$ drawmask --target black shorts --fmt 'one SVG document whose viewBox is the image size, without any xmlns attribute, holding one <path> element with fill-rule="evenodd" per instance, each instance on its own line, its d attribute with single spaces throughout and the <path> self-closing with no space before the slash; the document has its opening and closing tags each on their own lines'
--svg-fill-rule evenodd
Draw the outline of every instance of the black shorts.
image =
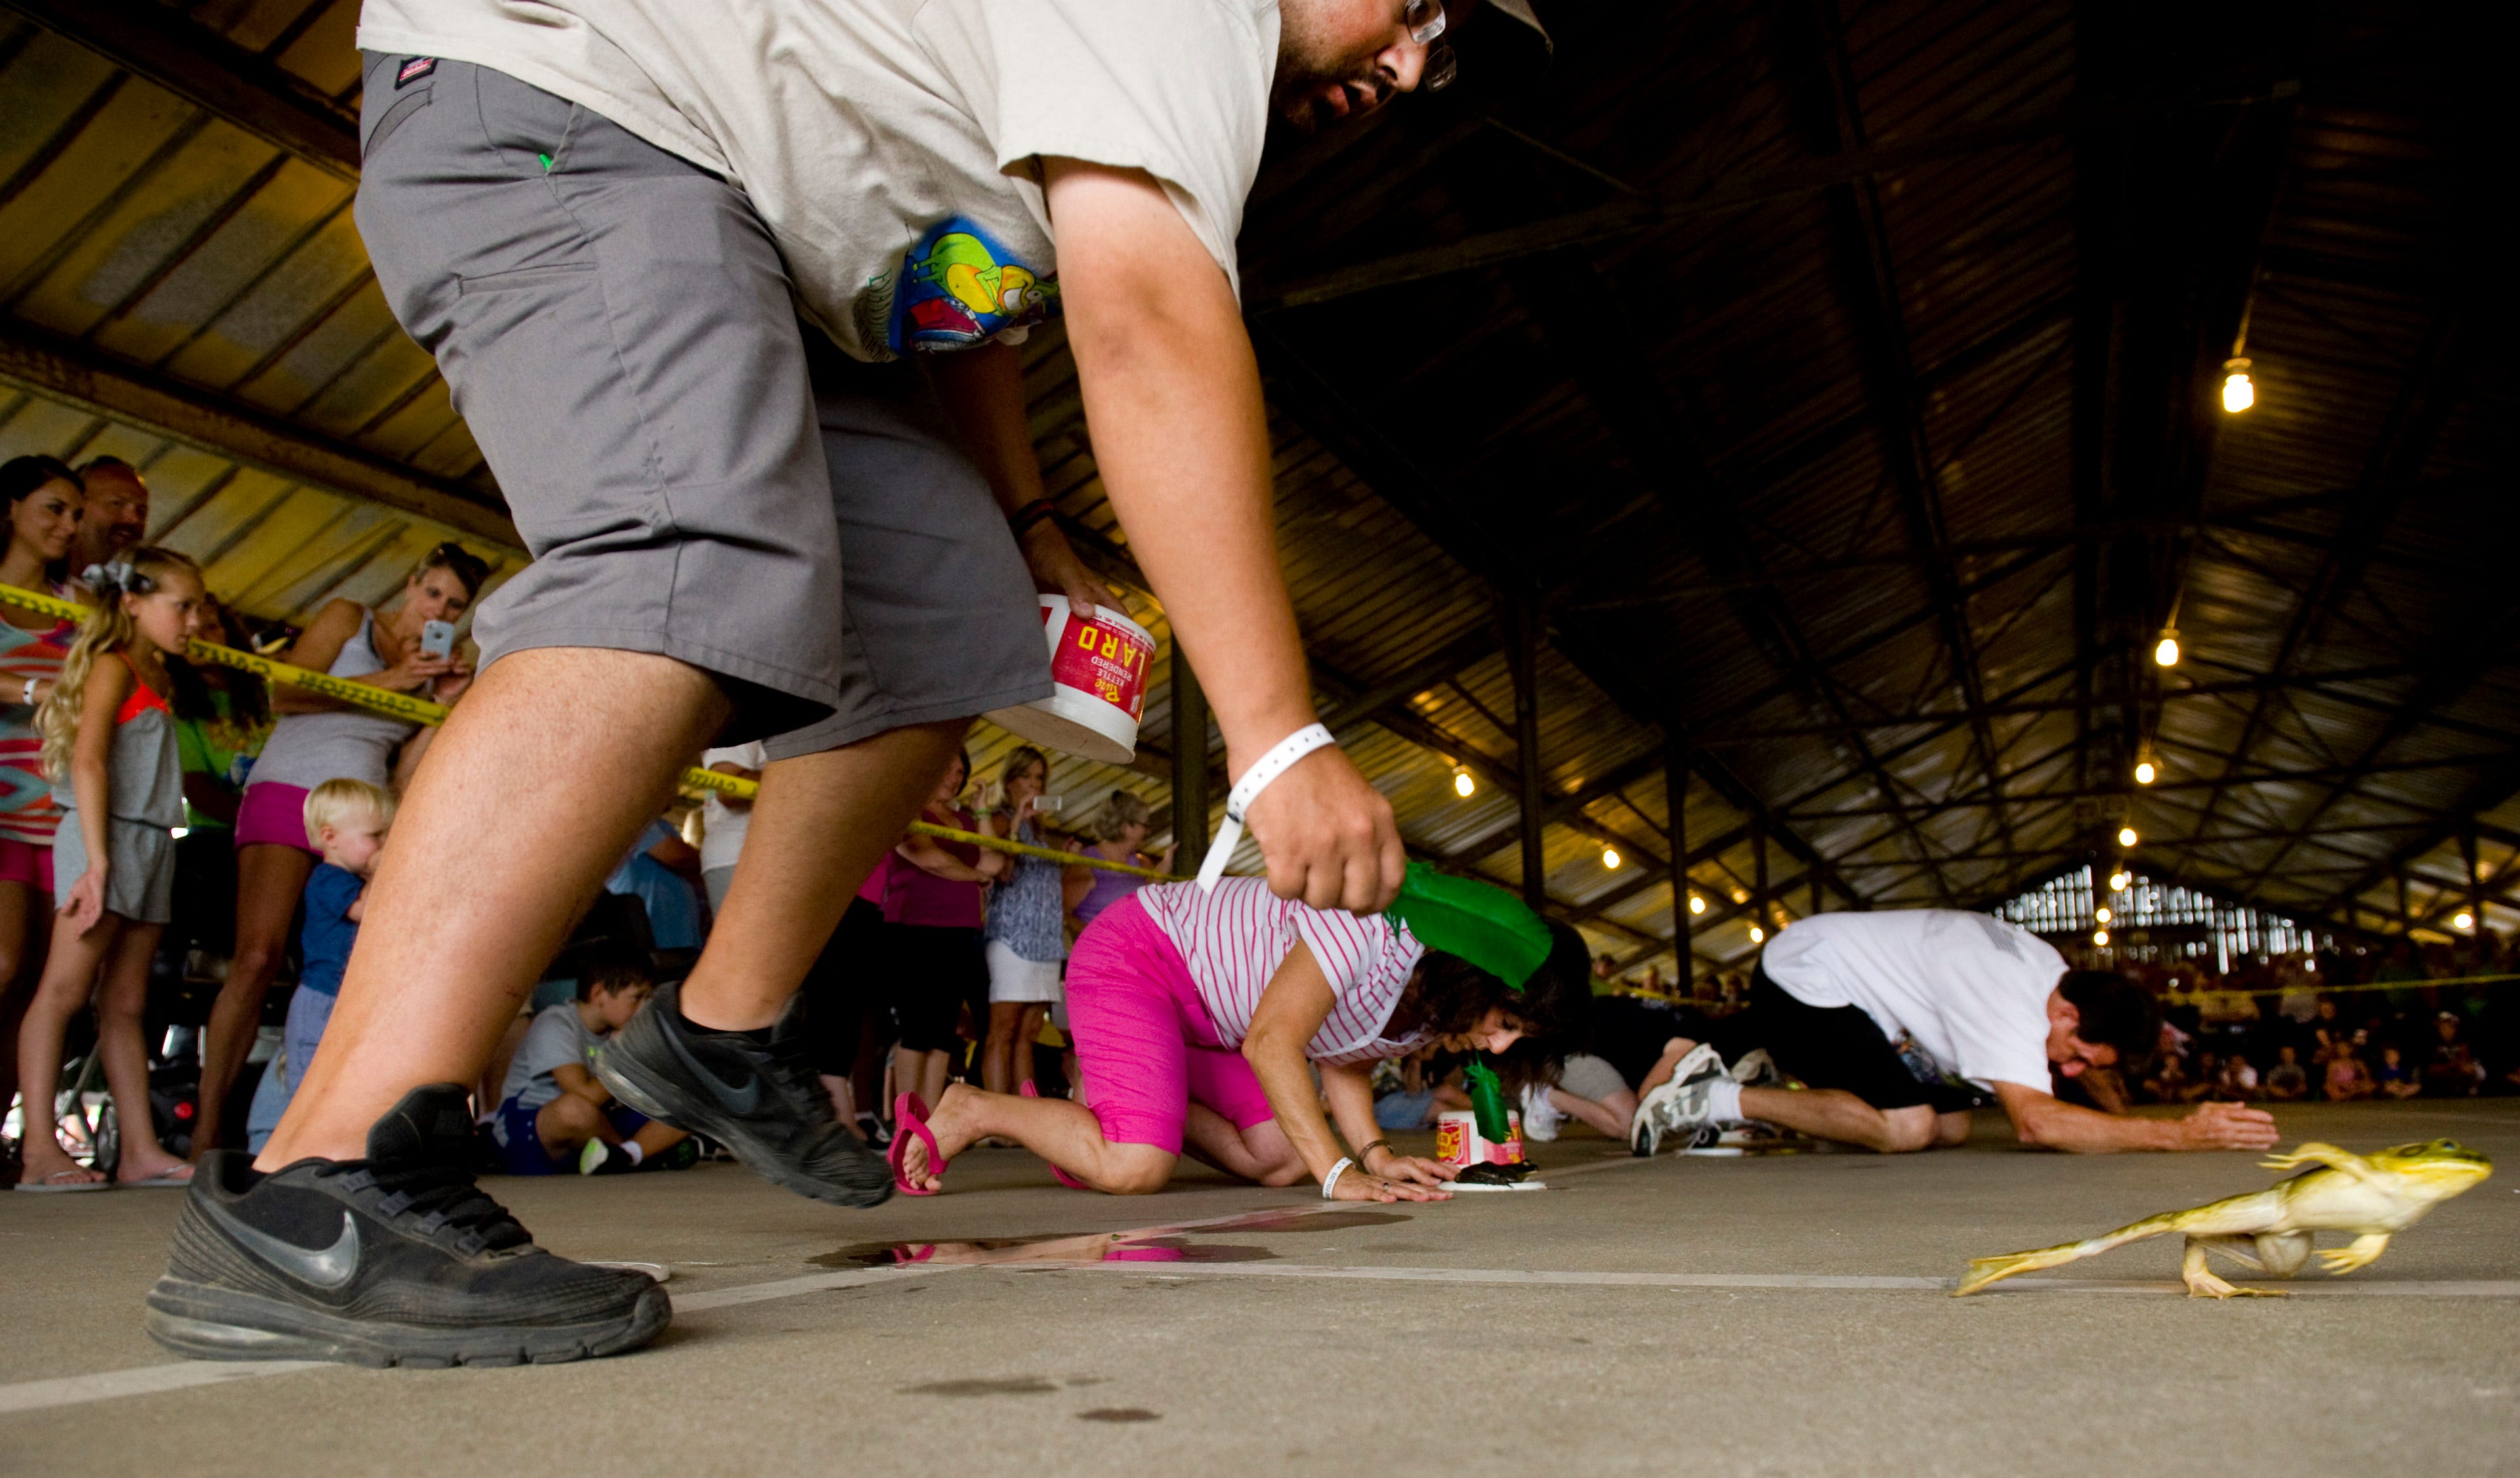
<svg viewBox="0 0 2520 1478">
<path fill-rule="evenodd" d="M 818 1073 L 837 1078 L 851 1075 L 868 1015 L 882 1012 L 889 1027 L 886 994 L 895 975 L 891 935 L 895 927 L 884 920 L 880 907 L 862 898 L 854 898 L 801 986 L 812 1058 Z"/>
<path fill-rule="evenodd" d="M 986 1025 L 987 972 L 978 928 L 897 924 L 889 926 L 892 942 L 892 1003 L 903 1050 L 919 1052 L 959 1051 L 961 1043 L 956 1031 L 958 1013 L 975 997 L 981 1004 L 977 1024 Z"/>
<path fill-rule="evenodd" d="M 1919 1080 L 1868 1013 L 1854 1006 L 1826 1008 L 1806 1004 L 1772 981 L 1761 966 L 1751 977 L 1747 1009 L 1720 1021 L 1714 1041 L 1728 1062 L 1756 1048 L 1767 1048 L 1779 1070 L 1813 1088 L 1845 1090 L 1880 1111 L 1929 1104 L 1938 1113 L 1963 1112 L 1987 1101 L 1987 1095 L 1969 1086 Z"/>
</svg>

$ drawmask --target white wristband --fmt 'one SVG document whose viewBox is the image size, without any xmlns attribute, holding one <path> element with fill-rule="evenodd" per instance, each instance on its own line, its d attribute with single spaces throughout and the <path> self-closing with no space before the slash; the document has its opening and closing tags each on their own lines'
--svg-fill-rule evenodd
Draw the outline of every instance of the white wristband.
<svg viewBox="0 0 2520 1478">
<path fill-rule="evenodd" d="M 1322 1195 L 1325 1200 L 1332 1199 L 1335 1185 L 1344 1171 L 1353 1166 L 1355 1161 L 1348 1157 L 1341 1157 L 1325 1176 L 1322 1183 Z"/>
<path fill-rule="evenodd" d="M 1203 860 L 1196 878 L 1201 891 L 1212 891 L 1240 840 L 1249 807 L 1269 784 L 1312 751 L 1337 742 L 1326 726 L 1316 722 L 1286 737 L 1263 755 L 1234 785 L 1228 797 L 1224 824 Z"/>
<path fill-rule="evenodd" d="M 35 706 L 35 691 L 39 679 L 30 676 L 25 681 L 22 690 L 22 700 L 26 706 Z"/>
</svg>

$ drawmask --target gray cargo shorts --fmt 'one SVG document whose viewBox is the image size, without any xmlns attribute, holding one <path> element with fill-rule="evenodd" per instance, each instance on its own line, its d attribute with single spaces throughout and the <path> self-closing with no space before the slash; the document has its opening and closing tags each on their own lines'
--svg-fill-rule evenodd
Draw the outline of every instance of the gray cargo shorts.
<svg viewBox="0 0 2520 1478">
<path fill-rule="evenodd" d="M 357 222 L 395 318 L 433 356 L 534 560 L 482 605 L 474 626 L 484 664 L 532 647 L 581 647 L 662 653 L 712 673 L 736 704 L 719 743 L 772 737 L 773 758 L 820 751 L 910 724 L 967 717 L 1049 695 L 1051 683 L 1034 587 L 1002 515 L 915 365 L 861 366 L 797 320 L 780 252 L 740 190 L 580 107 L 484 67 L 367 54 Z"/>
</svg>

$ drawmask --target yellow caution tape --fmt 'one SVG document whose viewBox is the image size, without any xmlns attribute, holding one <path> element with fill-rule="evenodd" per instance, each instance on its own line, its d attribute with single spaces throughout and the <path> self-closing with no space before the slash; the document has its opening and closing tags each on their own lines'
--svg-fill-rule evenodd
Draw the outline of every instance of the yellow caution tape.
<svg viewBox="0 0 2520 1478">
<path fill-rule="evenodd" d="M 194 660 L 227 666 L 407 722 L 432 726 L 442 725 L 451 710 L 436 702 L 272 660 L 257 654 L 196 639 L 188 644 L 187 655 Z M 937 839 L 975 845 L 999 852 L 1167 881 L 1175 880 L 1171 874 L 1085 854 L 1063 852 L 990 835 L 916 822 L 908 829 Z M 74 622 L 83 620 L 90 608 L 73 601 L 0 583 L 0 602 Z M 758 795 L 759 783 L 695 767 L 684 772 L 679 781 L 685 791 L 709 791 L 749 801 Z"/>
</svg>

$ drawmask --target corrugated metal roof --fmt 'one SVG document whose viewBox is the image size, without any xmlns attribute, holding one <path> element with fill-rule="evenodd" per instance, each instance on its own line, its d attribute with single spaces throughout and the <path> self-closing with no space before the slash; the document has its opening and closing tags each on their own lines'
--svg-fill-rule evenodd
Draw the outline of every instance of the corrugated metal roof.
<svg viewBox="0 0 2520 1478">
<path fill-rule="evenodd" d="M 1664 745 L 1691 755 L 1685 818 L 1702 956 L 1742 958 L 1765 834 L 1771 926 L 1809 908 L 1984 901 L 2109 851 L 2117 825 L 2137 827 L 2147 872 L 2299 913 L 2395 913 L 2399 871 L 2426 928 L 2468 887 L 2456 837 L 2468 815 L 2520 850 L 2513 592 L 2489 563 L 2510 526 L 2510 371 L 2480 348 L 2507 297 L 2484 267 L 2473 52 L 2378 4 L 2184 10 L 1957 0 L 1599 10 L 1542 0 L 1558 49 L 1547 76 L 1508 96 L 1468 65 L 1462 86 L 1271 157 L 1241 244 L 1265 360 L 1282 557 L 1326 709 L 1421 678 L 1343 735 L 1419 853 L 1512 885 L 1519 873 L 1513 701 L 1499 605 L 1536 602 L 1549 637 L 1537 662 L 1549 896 L 1604 950 L 1642 963 L 1673 934 Z M 27 1 L 54 23 L 0 22 L 0 449 L 126 457 L 153 485 L 152 534 L 206 559 L 214 586 L 258 617 L 298 621 L 332 595 L 384 599 L 412 556 L 458 528 L 475 548 L 498 544 L 497 489 L 428 359 L 390 323 L 355 236 L 338 135 L 356 112 L 355 0 L 110 0 L 279 99 L 260 120 L 198 107 L 177 68 L 122 66 L 68 37 L 60 0 Z M 1048 486 L 1096 560 L 1126 574 L 1128 542 L 1102 492 L 1063 337 L 1049 331 L 1025 351 L 1032 424 Z M 1115 784 L 1164 804 L 1159 762 L 1129 771 L 1061 757 L 1052 785 L 1085 811 Z M 2227 419 L 2210 399 L 2242 318 L 2260 404 Z M 1280 291 L 1364 267 L 1389 283 L 1281 310 Z M 1161 663 L 1144 729 L 1149 757 L 1177 746 Z M 2165 674 L 2142 656 L 2173 606 L 2188 660 Z M 1377 265 L 1427 249 L 1483 253 L 1468 270 Z M 986 775 L 1013 741 L 984 725 L 973 746 Z M 2138 751 L 2165 767 L 2150 789 L 2125 776 Z"/>
</svg>

